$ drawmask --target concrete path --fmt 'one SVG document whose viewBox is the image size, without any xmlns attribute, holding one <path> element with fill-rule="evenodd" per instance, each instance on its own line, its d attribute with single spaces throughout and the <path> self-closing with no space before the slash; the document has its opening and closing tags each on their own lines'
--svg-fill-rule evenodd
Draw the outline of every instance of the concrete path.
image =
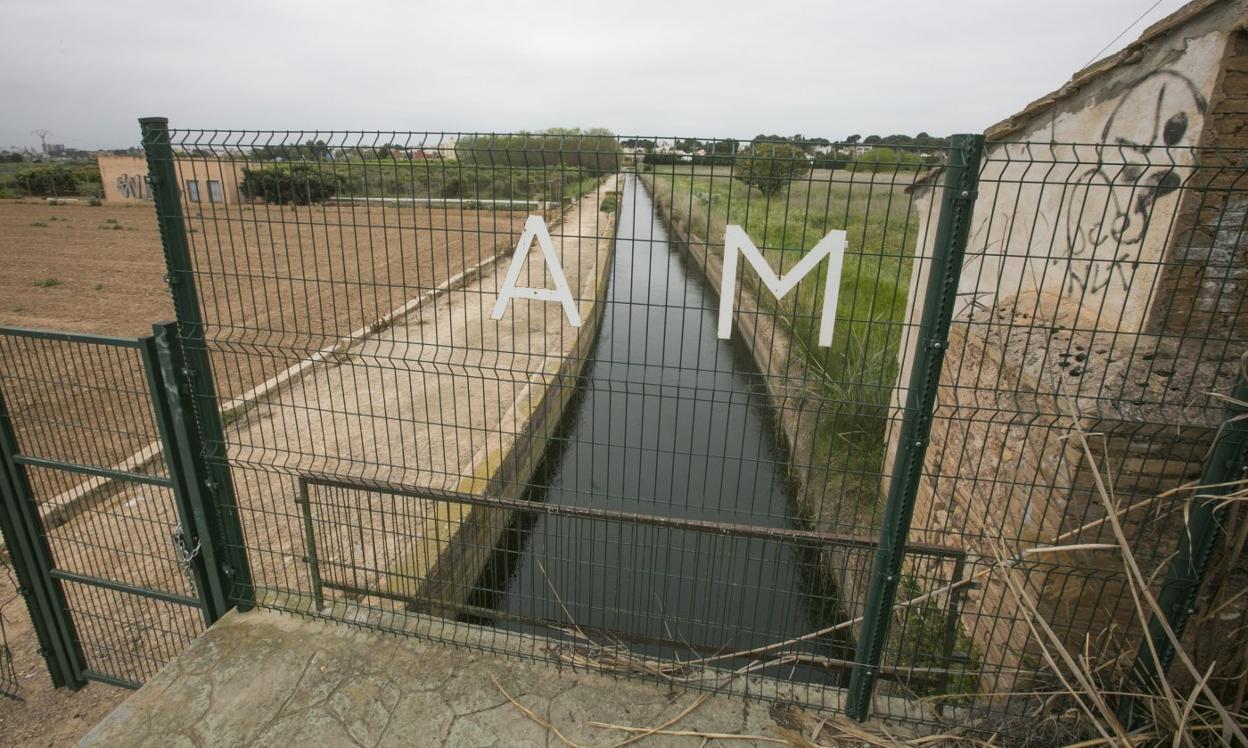
<svg viewBox="0 0 1248 748">
<path fill-rule="evenodd" d="M 80 746 L 224 746 L 228 745 L 383 746 L 550 746 L 564 743 L 550 730 L 528 717 L 504 692 L 575 744 L 586 746 L 613 745 L 631 736 L 629 732 L 592 726 L 591 721 L 641 727 L 660 726 L 678 716 L 702 696 L 696 692 L 674 692 L 659 685 L 552 667 L 548 664 L 498 656 L 304 618 L 257 610 L 242 614 L 232 612 L 87 734 Z M 633 745 L 693 746 L 781 744 L 780 724 L 799 731 L 810 716 L 724 696 L 711 696 L 689 714 L 667 726 L 666 730 L 734 734 L 738 738 L 706 741 L 702 736 L 649 735 Z M 461 639 L 481 646 L 497 633 L 464 624 L 453 624 L 464 629 Z"/>
</svg>

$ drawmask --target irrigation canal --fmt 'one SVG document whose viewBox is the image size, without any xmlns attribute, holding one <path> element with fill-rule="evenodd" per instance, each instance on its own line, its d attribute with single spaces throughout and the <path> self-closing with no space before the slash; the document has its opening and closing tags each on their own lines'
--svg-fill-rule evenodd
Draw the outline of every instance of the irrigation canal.
<svg viewBox="0 0 1248 748">
<path fill-rule="evenodd" d="M 772 527 L 796 527 L 795 498 L 783 470 L 785 455 L 776 440 L 765 391 L 748 353 L 716 336 L 715 296 L 703 279 L 687 271 L 644 187 L 630 175 L 622 195 L 613 266 L 599 335 L 576 395 L 534 481 L 529 500 L 660 516 Z M 520 518 L 499 547 L 481 583 L 480 603 L 509 614 L 495 623 L 514 630 L 539 631 L 515 619 L 554 621 L 567 629 L 602 630 L 640 654 L 686 659 L 702 654 L 739 650 L 788 639 L 819 627 L 811 620 L 811 553 L 788 541 L 565 516 L 538 515 Z M 827 680 L 827 673 L 804 673 L 803 679 Z"/>
</svg>

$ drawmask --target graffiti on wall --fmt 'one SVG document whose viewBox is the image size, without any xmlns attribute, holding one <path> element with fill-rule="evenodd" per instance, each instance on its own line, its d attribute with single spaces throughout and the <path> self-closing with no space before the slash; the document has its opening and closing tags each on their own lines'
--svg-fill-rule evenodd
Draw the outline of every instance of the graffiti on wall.
<svg viewBox="0 0 1248 748">
<path fill-rule="evenodd" d="M 116 186 L 122 198 L 143 200 L 150 199 L 147 189 L 146 174 L 131 175 L 123 173 L 116 178 Z"/>
<path fill-rule="evenodd" d="M 1166 215 L 1158 208 L 1182 186 L 1184 167 L 1168 147 L 1192 145 L 1193 124 L 1208 108 L 1205 100 L 1189 77 L 1172 70 L 1156 70 L 1135 81 L 1115 104 L 1102 129 L 1099 143 L 1095 146 L 1096 164 L 1075 176 L 1064 193 L 1063 208 L 1065 231 L 1063 250 L 1051 258 L 1052 265 L 1063 265 L 1066 292 L 1098 295 L 1114 288 L 1126 291 L 1141 260 L 1142 245 L 1155 215 Z"/>
</svg>

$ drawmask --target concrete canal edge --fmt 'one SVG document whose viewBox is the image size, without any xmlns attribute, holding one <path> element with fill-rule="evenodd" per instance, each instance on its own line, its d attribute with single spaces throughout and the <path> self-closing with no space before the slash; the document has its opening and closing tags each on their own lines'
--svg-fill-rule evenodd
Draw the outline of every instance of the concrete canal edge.
<svg viewBox="0 0 1248 748">
<path fill-rule="evenodd" d="M 790 457 L 788 472 L 797 485 L 796 496 L 801 514 L 814 524 L 816 531 L 842 532 L 849 523 L 840 515 L 838 506 L 828 506 L 830 497 L 825 490 L 828 470 L 815 467 L 812 452 L 820 411 L 825 407 L 821 397 L 798 384 L 814 381 L 785 326 L 777 321 L 781 318 L 764 310 L 749 284 L 738 283 L 737 302 L 734 307 L 734 328 L 763 379 L 777 428 Z M 872 554 L 859 543 L 829 544 L 820 550 L 821 570 L 835 585 L 841 619 L 858 618 L 868 588 L 872 562 Z M 650 192 L 657 212 L 672 240 L 709 286 L 717 301 L 721 293 L 722 255 L 710 251 L 711 243 L 690 230 L 644 180 L 638 179 Z M 861 624 L 854 623 L 850 632 L 856 638 Z M 874 542 L 874 538 L 860 538 L 865 542 Z"/>
<path fill-rule="evenodd" d="M 351 625 L 259 610 L 229 613 L 101 721 L 81 740 L 81 746 L 286 744 L 293 745 L 554 745 L 552 730 L 578 746 L 618 746 L 624 733 L 594 724 L 651 726 L 736 736 L 723 745 L 775 742 L 788 733 L 815 734 L 829 716 L 800 706 L 805 703 L 832 710 L 844 709 L 844 692 L 807 683 L 797 685 L 754 675 L 741 677 L 741 689 L 752 694 L 777 694 L 777 703 L 748 706 L 736 695 L 682 689 L 603 666 L 551 667 L 558 662 L 551 644 L 538 636 L 513 639 L 514 657 L 502 658 L 488 651 L 499 646 L 495 629 L 418 614 L 370 613 L 352 618 L 349 604 L 334 603 L 332 616 Z M 903 739 L 918 736 L 913 722 L 933 718 L 914 702 L 876 696 L 877 714 L 891 715 L 895 721 L 871 720 Z M 550 729 L 524 714 L 512 699 L 549 722 Z"/>
<path fill-rule="evenodd" d="M 537 374 L 521 389 L 499 424 L 517 424 L 516 430 L 487 436 L 487 444 L 478 451 L 454 490 L 506 499 L 520 499 L 542 461 L 568 405 L 598 337 L 614 257 L 619 209 L 607 214 L 607 233 L 598 239 L 599 262 L 595 263 L 591 294 L 579 300 L 582 323 L 556 370 Z M 421 535 L 396 569 L 389 571 L 385 583 L 387 596 L 412 601 L 414 609 L 448 614 L 464 608 L 477 580 L 515 514 L 511 509 L 437 500 L 424 521 Z M 586 200 L 600 206 L 606 195 L 621 191 L 620 175 L 615 176 L 614 190 L 608 181 Z M 586 236 L 583 225 L 574 236 Z"/>
</svg>

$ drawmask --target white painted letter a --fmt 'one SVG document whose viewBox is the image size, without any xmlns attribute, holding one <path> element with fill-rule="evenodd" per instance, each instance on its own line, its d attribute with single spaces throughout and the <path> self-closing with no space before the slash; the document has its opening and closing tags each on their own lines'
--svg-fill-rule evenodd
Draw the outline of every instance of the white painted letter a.
<svg viewBox="0 0 1248 748">
<path fill-rule="evenodd" d="M 496 320 L 500 320 L 512 298 L 524 298 L 545 301 L 557 301 L 561 303 L 570 324 L 575 328 L 581 325 L 579 313 L 553 245 L 546 223 L 540 215 L 530 215 L 527 219 L 491 316 Z M 529 253 L 534 238 L 536 238 L 555 285 L 555 289 L 517 287 L 516 282 Z"/>
</svg>

